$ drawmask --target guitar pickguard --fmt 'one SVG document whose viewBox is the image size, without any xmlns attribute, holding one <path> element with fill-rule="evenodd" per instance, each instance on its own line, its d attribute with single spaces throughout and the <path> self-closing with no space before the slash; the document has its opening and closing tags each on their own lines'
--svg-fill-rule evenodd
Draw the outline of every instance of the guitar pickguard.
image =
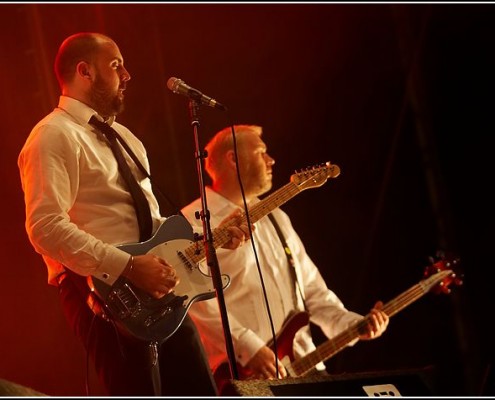
<svg viewBox="0 0 495 400">
<path fill-rule="evenodd" d="M 126 278 L 121 277 L 111 286 L 96 278 L 92 277 L 92 289 L 103 302 L 105 309 L 120 328 L 125 332 L 139 339 L 161 343 L 170 337 L 178 328 L 184 319 L 190 306 L 197 301 L 210 299 L 215 297 L 215 289 L 211 277 L 202 271 L 198 265 L 190 261 L 184 250 L 194 244 L 192 227 L 183 216 L 171 216 L 163 223 L 152 238 L 145 242 L 119 246 L 117 247 L 133 255 L 148 254 L 154 254 L 166 260 L 175 268 L 180 281 L 173 291 L 160 299 L 156 299 L 136 287 Z M 223 289 L 227 287 L 230 282 L 229 276 L 223 275 L 222 280 Z"/>
</svg>

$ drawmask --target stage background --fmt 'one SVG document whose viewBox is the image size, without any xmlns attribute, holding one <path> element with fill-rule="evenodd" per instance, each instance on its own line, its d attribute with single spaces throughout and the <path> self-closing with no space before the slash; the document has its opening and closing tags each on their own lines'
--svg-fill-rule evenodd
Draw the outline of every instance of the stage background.
<svg viewBox="0 0 495 400">
<path fill-rule="evenodd" d="M 47 286 L 45 265 L 29 244 L 24 228 L 24 207 L 17 166 L 17 156 L 33 125 L 56 106 L 59 93 L 52 67 L 57 47 L 66 36 L 79 31 L 99 31 L 112 36 L 119 45 L 132 78 L 126 92 L 126 110 L 118 119 L 134 131 L 148 148 L 153 177 L 172 202 L 161 201 L 163 215 L 168 215 L 199 196 L 194 140 L 186 98 L 172 93 L 165 84 L 172 75 L 228 106 L 228 113 L 201 107 L 199 139 L 203 146 L 214 132 L 233 122 L 263 125 L 270 154 L 275 158 L 274 189 L 286 184 L 295 170 L 329 161 L 340 166 L 342 175 L 319 188 L 305 191 L 283 206 L 329 285 L 350 309 L 365 314 L 378 298 L 387 301 L 417 283 L 437 250 L 451 251 L 460 257 L 464 284 L 449 295 L 427 295 L 391 319 L 389 329 L 380 340 L 357 344 L 327 361 L 329 372 L 337 374 L 436 367 L 436 395 L 480 395 L 486 387 L 483 380 L 493 361 L 493 342 L 487 320 L 493 312 L 490 301 L 493 234 L 493 152 L 490 139 L 493 135 L 495 6 L 488 4 L 19 4 L 0 4 L 0 109 L 2 113 L 2 140 L 0 166 L 2 181 L 2 266 L 0 270 L 0 378 L 55 396 L 84 396 L 87 373 L 91 395 L 103 395 L 81 345 L 73 337 L 62 315 L 56 288 Z M 185 370 L 185 383 L 192 381 Z"/>
</svg>

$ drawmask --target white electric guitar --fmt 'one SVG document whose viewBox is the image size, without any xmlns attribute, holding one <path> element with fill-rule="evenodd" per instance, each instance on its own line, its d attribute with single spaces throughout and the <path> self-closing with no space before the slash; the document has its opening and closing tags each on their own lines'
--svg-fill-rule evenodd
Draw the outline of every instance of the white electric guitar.
<svg viewBox="0 0 495 400">
<path fill-rule="evenodd" d="M 159 299 L 155 298 L 134 286 L 128 279 L 121 277 L 111 286 L 94 277 L 88 277 L 88 283 L 95 296 L 90 297 L 100 302 L 98 306 L 103 312 L 105 317 L 114 322 L 125 333 L 142 340 L 158 343 L 162 343 L 175 332 L 183 321 L 193 302 L 215 298 L 215 291 L 211 276 L 200 269 L 199 263 L 206 258 L 203 242 L 195 241 L 192 227 L 184 217 L 176 215 L 166 219 L 151 239 L 144 242 L 122 245 L 117 247 L 133 255 L 153 254 L 167 260 L 175 269 L 181 281 L 172 292 Z M 307 168 L 292 175 L 290 182 L 251 207 L 249 211 L 250 222 L 254 223 L 304 190 L 321 186 L 330 178 L 336 178 L 340 173 L 340 167 L 327 163 Z M 227 224 L 212 230 L 214 248 L 220 247 L 230 240 L 229 226 L 237 226 L 246 221 L 246 214 L 241 215 Z M 225 289 L 231 281 L 227 275 L 222 275 L 222 284 Z"/>
</svg>

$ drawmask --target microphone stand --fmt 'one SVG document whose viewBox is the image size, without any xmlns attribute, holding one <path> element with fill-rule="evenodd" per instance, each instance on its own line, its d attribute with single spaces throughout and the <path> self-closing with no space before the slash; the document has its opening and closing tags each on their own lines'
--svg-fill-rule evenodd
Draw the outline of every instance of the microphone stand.
<svg viewBox="0 0 495 400">
<path fill-rule="evenodd" d="M 223 291 L 221 275 L 215 249 L 213 243 L 210 221 L 210 214 L 207 205 L 206 193 L 204 179 L 203 160 L 207 156 L 206 152 L 200 150 L 198 136 L 200 100 L 190 99 L 189 104 L 191 123 L 194 133 L 196 153 L 195 157 L 197 164 L 202 210 L 199 215 L 203 223 L 203 241 L 205 248 L 205 252 L 207 263 L 210 269 L 218 303 L 223 327 L 226 347 L 230 368 L 231 375 L 233 379 L 238 379 L 238 375 L 233 346 L 228 319 Z M 196 214 L 197 219 L 199 214 Z"/>
</svg>

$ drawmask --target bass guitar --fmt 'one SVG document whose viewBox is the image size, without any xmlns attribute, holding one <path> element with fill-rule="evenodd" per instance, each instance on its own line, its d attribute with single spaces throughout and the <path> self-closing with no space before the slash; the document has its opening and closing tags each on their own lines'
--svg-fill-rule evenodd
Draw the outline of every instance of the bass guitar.
<svg viewBox="0 0 495 400">
<path fill-rule="evenodd" d="M 197 301 L 206 300 L 215 297 L 215 289 L 210 275 L 201 269 L 199 263 L 206 258 L 204 244 L 194 240 L 193 228 L 184 217 L 176 215 L 167 218 L 150 239 L 144 242 L 122 245 L 117 247 L 132 255 L 153 254 L 165 259 L 175 268 L 180 282 L 171 292 L 160 299 L 155 298 L 136 287 L 126 277 L 120 277 L 112 286 L 94 277 L 88 277 L 88 283 L 92 293 L 90 308 L 96 302 L 104 318 L 113 321 L 122 332 L 135 338 L 160 344 L 170 337 L 179 328 L 192 304 Z M 251 207 L 248 211 L 250 223 L 254 223 L 304 190 L 321 186 L 330 178 L 336 178 L 340 173 L 340 167 L 327 162 L 297 172 L 291 176 L 290 182 Z M 245 213 L 212 231 L 214 248 L 220 247 L 230 240 L 230 234 L 227 228 L 231 226 L 237 226 L 246 221 L 247 217 Z M 230 282 L 228 275 L 221 275 L 223 288 L 227 288 Z"/>
<path fill-rule="evenodd" d="M 319 363 L 327 360 L 345 348 L 348 344 L 357 339 L 368 322 L 367 315 L 339 334 L 316 347 L 316 349 L 303 357 L 296 360 L 293 353 L 293 342 L 295 334 L 303 327 L 309 323 L 309 314 L 305 312 L 297 312 L 289 317 L 276 337 L 278 359 L 283 363 L 290 377 L 302 377 L 312 370 Z M 444 293 L 450 293 L 449 286 L 453 283 L 460 286 L 463 282 L 452 269 L 458 262 L 458 259 L 443 259 L 425 268 L 424 279 L 384 305 L 381 309 L 391 317 L 429 292 Z M 219 390 L 229 390 L 230 374 L 228 363 L 223 363 L 215 370 L 214 375 Z M 237 364 L 237 369 L 240 380 L 254 379 L 252 371 Z M 266 345 L 274 351 L 273 340 Z"/>
</svg>

